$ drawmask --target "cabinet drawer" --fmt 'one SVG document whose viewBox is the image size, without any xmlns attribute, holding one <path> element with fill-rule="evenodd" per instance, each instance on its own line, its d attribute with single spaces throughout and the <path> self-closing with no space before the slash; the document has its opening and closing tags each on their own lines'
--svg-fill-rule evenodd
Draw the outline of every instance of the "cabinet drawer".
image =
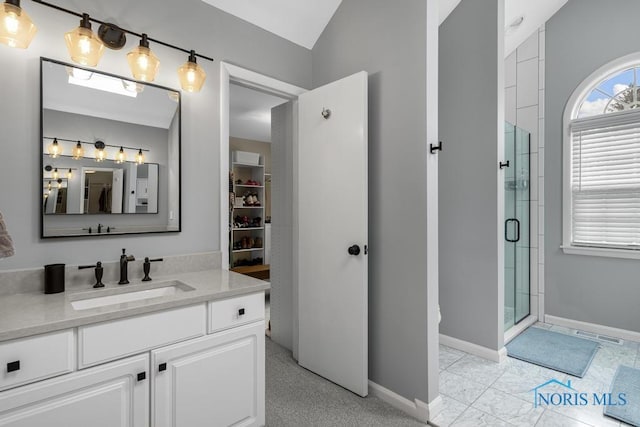
<svg viewBox="0 0 640 427">
<path fill-rule="evenodd" d="M 264 319 L 265 313 L 265 307 L 264 292 L 258 293 L 216 301 L 209 302 L 209 328 L 208 332 L 211 333 L 233 327 Z"/>
<path fill-rule="evenodd" d="M 0 390 L 3 390 L 70 372 L 74 369 L 74 339 L 72 329 L 58 332 L 0 343 Z"/>
<path fill-rule="evenodd" d="M 148 314 L 130 318 L 91 325 L 78 328 L 79 368 L 83 368 L 152 349 L 161 346 L 204 335 L 206 331 L 206 311 L 205 304 Z"/>
</svg>

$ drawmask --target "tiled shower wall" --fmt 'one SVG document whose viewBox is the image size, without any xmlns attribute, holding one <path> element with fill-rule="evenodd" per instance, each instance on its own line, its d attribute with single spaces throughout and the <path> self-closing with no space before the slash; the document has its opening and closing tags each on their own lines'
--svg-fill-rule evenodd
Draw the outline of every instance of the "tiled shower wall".
<svg viewBox="0 0 640 427">
<path fill-rule="evenodd" d="M 544 149 L 544 76 L 545 30 L 544 26 L 533 34 L 505 59 L 505 113 L 507 121 L 531 133 L 530 160 L 530 195 L 531 201 L 530 210 L 530 268 L 531 290 L 531 313 L 542 319 L 544 314 Z"/>
</svg>

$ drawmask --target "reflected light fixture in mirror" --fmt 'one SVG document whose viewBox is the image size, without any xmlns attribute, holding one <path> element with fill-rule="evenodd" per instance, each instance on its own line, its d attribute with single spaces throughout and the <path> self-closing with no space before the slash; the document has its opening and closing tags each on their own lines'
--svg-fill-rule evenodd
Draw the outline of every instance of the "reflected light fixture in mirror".
<svg viewBox="0 0 640 427">
<path fill-rule="evenodd" d="M 126 162 L 127 156 L 125 152 L 123 147 L 121 146 L 115 157 L 115 161 L 117 164 L 121 164 L 125 162 Z"/>
<path fill-rule="evenodd" d="M 62 148 L 58 142 L 58 140 L 54 138 L 53 142 L 47 148 L 49 156 L 52 158 L 56 158 L 62 154 L 63 153 L 63 149 Z"/>
<path fill-rule="evenodd" d="M 192 50 L 189 56 L 188 61 L 181 66 L 178 70 L 179 79 L 183 90 L 190 92 L 199 92 L 204 84 L 206 77 L 206 73 L 196 61 L 195 51 Z"/>
<path fill-rule="evenodd" d="M 94 154 L 96 163 L 97 162 L 101 162 L 103 161 L 107 158 L 107 154 L 105 148 L 106 146 L 104 142 L 100 141 L 96 141 L 94 145 L 95 146 L 95 150 Z"/>
<path fill-rule="evenodd" d="M 74 160 L 78 160 L 84 157 L 84 150 L 82 145 L 80 141 L 79 140 L 74 148 L 73 147 L 72 153 L 72 157 Z"/>
<path fill-rule="evenodd" d="M 25 49 L 29 46 L 37 31 L 37 27 L 33 23 L 29 16 L 20 6 L 20 0 L 6 0 L 0 10 L 0 42 L 8 46 Z"/>
<path fill-rule="evenodd" d="M 143 33 L 139 46 L 135 47 L 132 51 L 127 54 L 127 58 L 133 77 L 138 80 L 148 82 L 154 81 L 160 64 L 159 60 L 149 47 L 148 36 Z"/>
<path fill-rule="evenodd" d="M 79 26 L 75 29 L 66 33 L 64 37 L 66 42 L 68 51 L 73 61 L 82 65 L 96 67 L 104 52 L 104 45 L 100 39 L 93 33 L 89 15 L 84 13 Z"/>
</svg>

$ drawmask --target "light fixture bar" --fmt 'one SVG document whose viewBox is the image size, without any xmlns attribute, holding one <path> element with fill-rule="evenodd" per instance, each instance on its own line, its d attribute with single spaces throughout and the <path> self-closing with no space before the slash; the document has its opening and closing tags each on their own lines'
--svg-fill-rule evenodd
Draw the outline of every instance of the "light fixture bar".
<svg viewBox="0 0 640 427">
<path fill-rule="evenodd" d="M 89 144 L 93 146 L 96 142 L 92 142 L 77 140 L 73 140 L 61 138 L 44 136 L 43 139 L 47 139 L 52 140 L 57 139 L 58 141 L 69 142 L 74 143 Z M 119 148 L 121 147 L 125 149 L 133 150 L 137 151 L 141 150 L 145 152 L 150 152 L 150 150 L 148 149 L 144 149 L 124 146 L 122 145 L 112 145 L 104 143 L 105 147 Z"/>
<path fill-rule="evenodd" d="M 193 52 L 195 56 L 209 61 L 214 61 L 214 58 L 199 54 L 190 49 L 185 49 L 147 36 L 147 40 L 163 46 L 189 54 Z M 75 16 L 82 18 L 84 13 L 79 13 L 42 0 L 31 0 L 34 2 L 66 13 Z M 125 33 L 141 38 L 142 38 L 142 34 L 118 26 L 118 29 Z M 90 16 L 88 20 L 103 25 L 113 25 Z"/>
</svg>

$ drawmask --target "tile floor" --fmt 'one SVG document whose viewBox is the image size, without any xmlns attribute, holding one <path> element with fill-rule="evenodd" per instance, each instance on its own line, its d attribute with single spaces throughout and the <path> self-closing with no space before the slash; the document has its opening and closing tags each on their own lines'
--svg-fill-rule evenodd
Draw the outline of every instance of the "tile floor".
<svg viewBox="0 0 640 427">
<path fill-rule="evenodd" d="M 616 370 L 620 364 L 640 368 L 640 343 L 625 341 L 623 345 L 619 345 L 603 342 L 584 378 L 577 378 L 515 359 L 510 358 L 499 364 L 444 346 L 440 346 L 440 390 L 444 403 L 444 411 L 433 420 L 433 424 L 440 427 L 455 426 L 480 427 L 520 426 L 551 427 L 561 426 L 574 427 L 619 427 L 628 425 L 602 415 L 602 408 L 594 406 L 535 408 L 531 389 L 553 378 L 565 382 L 570 379 L 573 387 L 582 392 L 608 392 Z M 538 323 L 533 327 L 541 327 L 562 333 L 571 334 L 575 331 L 566 328 Z"/>
</svg>

